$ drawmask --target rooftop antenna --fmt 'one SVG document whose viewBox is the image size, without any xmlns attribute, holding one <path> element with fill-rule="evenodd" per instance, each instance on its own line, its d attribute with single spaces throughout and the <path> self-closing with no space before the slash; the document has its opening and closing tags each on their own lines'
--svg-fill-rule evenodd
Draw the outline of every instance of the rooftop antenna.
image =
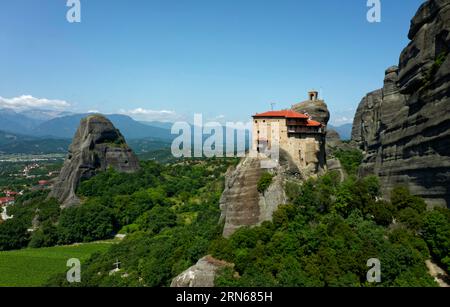
<svg viewBox="0 0 450 307">
<path fill-rule="evenodd" d="M 274 109 L 274 105 L 275 107 L 276 103 L 270 103 L 272 112 Z"/>
</svg>

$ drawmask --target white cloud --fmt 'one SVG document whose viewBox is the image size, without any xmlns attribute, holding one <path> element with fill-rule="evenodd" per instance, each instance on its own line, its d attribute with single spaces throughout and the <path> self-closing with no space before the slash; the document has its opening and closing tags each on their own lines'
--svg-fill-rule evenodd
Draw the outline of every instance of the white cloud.
<svg viewBox="0 0 450 307">
<path fill-rule="evenodd" d="M 173 111 L 165 110 L 154 110 L 139 108 L 131 110 L 126 110 L 122 109 L 118 111 L 121 114 L 128 115 L 136 120 L 147 121 L 173 122 L 182 119 L 182 116 Z"/>
<path fill-rule="evenodd" d="M 43 98 L 37 98 L 30 95 L 22 95 L 22 96 L 11 98 L 4 98 L 0 96 L 0 108 L 8 108 L 20 111 L 25 110 L 35 109 L 42 108 L 56 110 L 61 110 L 70 107 L 69 103 L 63 100 L 58 100 Z"/>
<path fill-rule="evenodd" d="M 102 113 L 100 111 L 96 110 L 90 110 L 86 113 Z"/>
<path fill-rule="evenodd" d="M 353 118 L 346 116 L 339 116 L 335 117 L 332 117 L 331 120 L 331 124 L 335 126 L 338 126 L 350 123 L 353 123 Z"/>
</svg>

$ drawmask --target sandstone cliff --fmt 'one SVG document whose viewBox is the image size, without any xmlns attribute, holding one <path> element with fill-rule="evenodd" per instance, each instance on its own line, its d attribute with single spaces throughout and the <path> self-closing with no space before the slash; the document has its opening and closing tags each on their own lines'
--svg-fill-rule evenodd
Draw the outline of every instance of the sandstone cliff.
<svg viewBox="0 0 450 307">
<path fill-rule="evenodd" d="M 257 184 L 264 170 L 261 167 L 261 159 L 247 157 L 240 162 L 236 169 L 230 170 L 226 175 L 225 189 L 220 200 L 221 215 L 221 219 L 224 223 L 224 228 L 223 233 L 224 237 L 229 237 L 239 228 L 245 226 L 253 226 L 258 225 L 265 221 L 271 221 L 273 212 L 277 209 L 280 204 L 284 204 L 286 201 L 283 182 L 283 175 L 275 169 L 272 171 L 276 173 L 271 185 L 263 194 L 258 192 Z"/>
<path fill-rule="evenodd" d="M 411 41 L 401 54 L 398 67 L 394 66 L 386 70 L 386 75 L 383 88 L 370 93 L 362 99 L 355 116 L 352 134 L 352 138 L 365 153 L 365 158 L 361 170 L 362 174 L 374 173 L 380 176 L 385 196 L 389 196 L 389 191 L 397 184 L 407 184 L 414 194 L 424 197 L 430 205 L 450 206 L 450 55 L 450 0 L 429 0 L 422 5 L 412 20 L 409 35 Z"/>
<path fill-rule="evenodd" d="M 201 259 L 193 266 L 188 269 L 173 279 L 171 283 L 171 287 L 214 287 L 214 282 L 216 275 L 220 269 L 227 267 L 234 267 L 234 265 L 214 258 L 211 256 L 206 256 Z"/>
<path fill-rule="evenodd" d="M 132 151 L 127 145 L 124 138 L 108 119 L 100 115 L 92 115 L 82 120 L 70 146 L 68 156 L 49 196 L 55 198 L 65 207 L 78 204 L 79 200 L 75 193 L 78 186 L 81 180 L 90 178 L 95 175 L 98 171 L 103 171 L 111 167 L 121 172 L 133 172 L 139 169 L 139 161 Z"/>
</svg>

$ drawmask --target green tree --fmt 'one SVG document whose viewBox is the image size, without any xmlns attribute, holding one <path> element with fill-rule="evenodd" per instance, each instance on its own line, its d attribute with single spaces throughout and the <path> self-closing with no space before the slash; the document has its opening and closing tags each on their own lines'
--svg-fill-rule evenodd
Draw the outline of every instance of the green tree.
<svg viewBox="0 0 450 307">
<path fill-rule="evenodd" d="M 93 203 L 86 203 L 81 206 L 69 208 L 62 211 L 58 226 L 59 244 L 69 244 L 79 242 L 88 242 L 110 238 L 113 234 L 113 220 L 111 212 L 109 208 Z"/>
<path fill-rule="evenodd" d="M 140 217 L 137 219 L 136 224 L 138 224 L 142 230 L 150 232 L 154 234 L 157 234 L 167 227 L 172 227 L 176 225 L 177 216 L 176 215 L 171 208 L 163 207 L 157 205 L 150 210 L 146 212 Z"/>
<path fill-rule="evenodd" d="M 18 219 L 14 219 L 8 220 L 0 224 L 0 249 L 1 251 L 17 249 L 24 247 L 28 244 L 29 240 L 29 234 L 27 224 L 24 220 Z"/>
<path fill-rule="evenodd" d="M 413 196 L 410 192 L 408 188 L 404 186 L 396 186 L 391 192 L 391 201 L 396 211 L 399 211 L 406 208 L 412 208 L 416 210 L 420 214 L 426 211 L 426 204 L 424 200 L 419 197 Z"/>
<path fill-rule="evenodd" d="M 442 213 L 438 210 L 434 210 L 427 213 L 424 219 L 423 224 L 423 237 L 429 246 L 432 253 L 437 259 L 439 261 L 447 265 L 447 271 L 450 271 L 448 260 L 450 253 L 450 221 L 446 215 Z"/>
<path fill-rule="evenodd" d="M 257 188 L 260 193 L 264 193 L 268 188 L 271 184 L 274 176 L 271 174 L 267 172 L 264 172 L 261 176 L 257 184 Z"/>
<path fill-rule="evenodd" d="M 361 164 L 363 159 L 363 155 L 361 151 L 357 149 L 354 149 L 344 150 L 341 149 L 337 151 L 334 154 L 340 161 L 342 165 L 346 172 L 350 175 L 356 175 L 359 167 Z"/>
<path fill-rule="evenodd" d="M 37 231 L 35 231 L 31 237 L 30 244 L 29 242 L 29 247 L 34 248 L 44 247 L 48 247 L 56 245 L 58 241 L 58 234 L 57 227 L 50 222 L 51 221 L 45 221 Z"/>
</svg>

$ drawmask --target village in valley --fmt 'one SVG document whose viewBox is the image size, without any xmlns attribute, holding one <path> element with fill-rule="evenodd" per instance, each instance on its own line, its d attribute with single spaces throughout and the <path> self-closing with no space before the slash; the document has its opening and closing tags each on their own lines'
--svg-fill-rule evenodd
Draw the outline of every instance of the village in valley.
<svg viewBox="0 0 450 307">
<path fill-rule="evenodd" d="M 51 181 L 59 175 L 59 169 L 65 155 L 58 154 L 36 155 L 24 155 L 16 154 L 0 155 L 0 223 L 12 218 L 7 212 L 7 208 L 15 203 L 16 199 L 29 191 L 37 191 L 50 189 L 52 184 Z"/>
</svg>

